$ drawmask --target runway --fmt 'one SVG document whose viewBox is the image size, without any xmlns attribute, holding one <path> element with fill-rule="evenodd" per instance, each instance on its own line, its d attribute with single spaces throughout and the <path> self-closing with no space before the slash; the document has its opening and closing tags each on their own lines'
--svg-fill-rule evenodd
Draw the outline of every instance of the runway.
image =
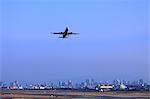
<svg viewBox="0 0 150 99">
<path fill-rule="evenodd" d="M 92 99 L 90 98 L 99 99 L 149 99 L 150 97 L 150 92 L 74 92 L 58 91 L 42 90 L 1 90 L 1 92 L 0 97 L 5 99 L 7 98 L 8 99 L 32 99 L 34 98 L 39 99 L 43 98 L 41 99 L 48 99 L 52 98 L 59 99 L 82 99 L 80 98 L 87 99 Z"/>
</svg>

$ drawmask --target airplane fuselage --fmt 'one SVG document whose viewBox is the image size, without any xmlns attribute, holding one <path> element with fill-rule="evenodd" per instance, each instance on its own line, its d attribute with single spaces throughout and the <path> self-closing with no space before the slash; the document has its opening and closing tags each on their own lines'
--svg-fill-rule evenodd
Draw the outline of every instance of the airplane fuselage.
<svg viewBox="0 0 150 99">
<path fill-rule="evenodd" d="M 69 29 L 67 28 L 66 28 L 63 34 L 63 38 L 65 38 L 67 35 Z"/>
</svg>

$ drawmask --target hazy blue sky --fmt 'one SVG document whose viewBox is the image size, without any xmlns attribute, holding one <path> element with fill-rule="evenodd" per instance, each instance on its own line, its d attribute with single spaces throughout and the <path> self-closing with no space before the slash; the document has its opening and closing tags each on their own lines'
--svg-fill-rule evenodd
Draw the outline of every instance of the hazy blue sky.
<svg viewBox="0 0 150 99">
<path fill-rule="evenodd" d="M 142 77 L 144 80 L 149 81 L 149 77 L 148 77 L 150 69 L 148 65 L 148 0 L 2 0 L 1 25 L 2 36 L 1 34 L 2 41 L 2 46 L 0 46 L 2 50 L 1 58 L 2 62 L 1 69 L 1 75 L 3 81 L 12 81 L 16 80 L 23 81 L 35 82 L 40 81 L 56 81 L 61 80 L 65 81 L 69 79 L 76 81 L 84 80 L 88 78 L 92 78 L 98 81 L 110 81 L 114 79 L 129 80 L 137 80 Z M 71 36 L 67 39 L 59 39 L 57 35 L 50 34 L 50 32 L 57 32 L 64 31 L 66 26 L 70 26 L 70 31 L 81 33 L 78 35 Z"/>
</svg>

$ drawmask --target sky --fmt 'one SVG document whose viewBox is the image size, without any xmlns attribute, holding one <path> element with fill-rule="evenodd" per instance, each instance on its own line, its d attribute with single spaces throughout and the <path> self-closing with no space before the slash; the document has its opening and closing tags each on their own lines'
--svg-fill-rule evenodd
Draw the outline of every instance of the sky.
<svg viewBox="0 0 150 99">
<path fill-rule="evenodd" d="M 150 77 L 149 73 L 150 69 L 148 61 L 148 46 L 149 48 L 148 39 L 149 24 L 148 15 L 148 0 L 1 0 L 1 14 L 0 18 L 1 36 L 1 40 L 0 44 L 1 54 L 0 61 L 1 59 L 1 65 L 0 69 L 1 80 L 8 82 L 16 80 L 21 81 L 33 82 L 46 81 L 68 81 L 66 80 L 79 81 L 84 80 L 88 78 L 92 78 L 97 81 L 110 81 L 116 79 L 133 81 L 141 78 L 145 81 L 150 81 Z M 77 32 L 81 34 L 77 35 L 72 35 L 65 39 L 60 39 L 58 35 L 54 35 L 50 32 L 62 32 L 67 27 L 69 27 L 71 32 Z"/>
</svg>

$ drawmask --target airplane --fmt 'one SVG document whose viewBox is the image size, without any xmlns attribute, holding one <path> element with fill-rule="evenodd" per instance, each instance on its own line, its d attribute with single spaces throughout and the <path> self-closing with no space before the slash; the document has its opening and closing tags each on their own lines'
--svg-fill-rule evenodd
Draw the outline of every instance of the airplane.
<svg viewBox="0 0 150 99">
<path fill-rule="evenodd" d="M 69 38 L 67 36 L 74 34 L 79 34 L 79 33 L 67 32 L 69 31 L 69 27 L 66 27 L 65 31 L 63 32 L 56 32 L 52 34 L 58 34 L 63 36 L 61 37 L 58 38 Z"/>
</svg>

